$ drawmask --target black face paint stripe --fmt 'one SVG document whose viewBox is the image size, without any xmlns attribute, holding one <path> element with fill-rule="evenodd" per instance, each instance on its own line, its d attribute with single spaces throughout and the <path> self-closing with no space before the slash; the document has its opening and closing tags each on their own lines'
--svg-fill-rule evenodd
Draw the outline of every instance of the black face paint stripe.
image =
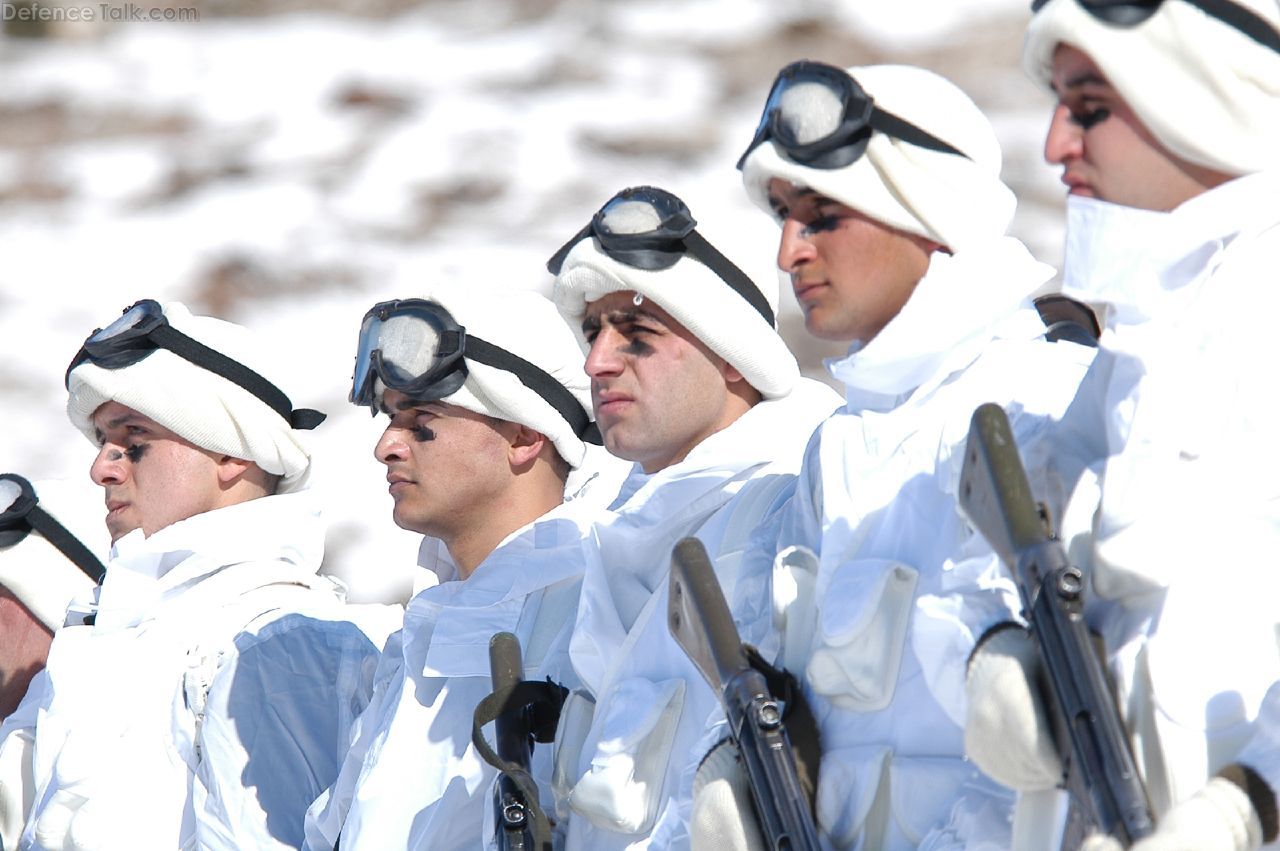
<svg viewBox="0 0 1280 851">
<path fill-rule="evenodd" d="M 138 463 L 145 455 L 149 447 L 145 444 L 133 444 L 126 449 L 125 454 L 131 462 Z"/>
<path fill-rule="evenodd" d="M 1111 116 L 1110 110 L 1106 108 L 1098 108 L 1083 115 L 1077 116 L 1073 116 L 1073 120 L 1084 130 L 1088 130 L 1106 120 Z"/>
<path fill-rule="evenodd" d="M 819 216 L 803 226 L 803 233 L 806 235 L 812 235 L 823 232 L 834 231 L 840 226 L 843 220 L 836 216 Z"/>
<path fill-rule="evenodd" d="M 633 338 L 622 350 L 627 354 L 638 356 L 646 356 L 651 355 L 654 351 L 653 347 L 642 340 Z"/>
<path fill-rule="evenodd" d="M 414 437 L 417 442 L 425 442 L 435 439 L 435 434 L 433 430 L 425 426 L 414 426 L 411 431 Z"/>
</svg>

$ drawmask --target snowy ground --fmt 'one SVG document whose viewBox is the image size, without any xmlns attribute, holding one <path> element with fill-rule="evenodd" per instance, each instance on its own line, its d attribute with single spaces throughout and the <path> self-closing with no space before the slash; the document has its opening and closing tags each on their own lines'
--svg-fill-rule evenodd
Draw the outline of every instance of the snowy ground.
<svg viewBox="0 0 1280 851">
<path fill-rule="evenodd" d="M 846 65 L 907 61 L 940 71 L 965 87 L 993 119 L 1006 147 L 1005 177 L 1023 198 L 1014 231 L 1050 263 L 1059 258 L 1061 193 L 1038 151 L 1049 103 L 1016 69 L 1026 0 L 679 0 L 451 0 L 410 5 L 389 0 L 356 14 L 336 3 L 312 10 L 297 2 L 241 10 L 233 0 L 203 0 L 198 23 L 64 24 L 55 38 L 0 40 L 0 471 L 83 480 L 94 450 L 64 418 L 63 370 L 85 336 L 138 298 L 178 299 L 268 335 L 286 363 L 298 364 L 293 400 L 331 413 L 314 438 L 332 527 L 327 567 L 352 582 L 357 599 L 407 596 L 418 539 L 391 524 L 382 468 L 370 456 L 380 425 L 345 402 L 357 323 L 377 299 L 412 296 L 439 279 L 463 280 L 482 288 L 549 288 L 542 262 L 618 188 L 646 182 L 673 190 L 689 203 L 706 235 L 751 275 L 772 281 L 776 229 L 747 202 L 733 164 L 754 128 L 766 88 L 779 66 L 801 56 Z M 811 372 L 825 352 L 803 336 L 790 294 L 784 290 L 784 329 Z"/>
</svg>

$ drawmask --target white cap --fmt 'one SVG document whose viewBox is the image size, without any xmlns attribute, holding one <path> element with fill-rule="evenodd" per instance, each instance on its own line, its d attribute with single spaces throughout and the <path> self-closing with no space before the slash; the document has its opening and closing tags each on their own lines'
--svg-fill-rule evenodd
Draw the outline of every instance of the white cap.
<svg viewBox="0 0 1280 851">
<path fill-rule="evenodd" d="M 486 290 L 441 283 L 420 297 L 441 304 L 469 334 L 536 365 L 569 391 L 590 421 L 592 408 L 588 378 L 584 370 L 584 356 L 575 336 L 564 325 L 550 300 L 537 292 L 525 290 Z M 466 358 L 467 377 L 462 387 L 442 400 L 474 412 L 523 425 L 538 431 L 552 441 L 561 457 L 575 469 L 584 461 L 586 446 L 568 421 L 544 397 L 523 383 L 514 373 Z"/>
<path fill-rule="evenodd" d="M 1051 79 L 1053 54 L 1060 44 L 1070 45 L 1087 54 L 1144 125 L 1167 150 L 1190 162 L 1235 176 L 1267 170 L 1280 162 L 1280 53 L 1183 0 L 1167 0 L 1145 21 L 1133 27 L 1112 25 L 1093 17 L 1074 0 L 1052 0 L 1032 17 L 1024 42 L 1022 64 L 1032 78 L 1048 87 Z M 1253 12 L 1280 32 L 1280 5 L 1273 0 L 1229 0 L 1233 4 Z"/>
<path fill-rule="evenodd" d="M 1001 182 L 1002 151 L 990 122 L 964 92 L 943 77 L 921 68 L 897 65 L 852 67 L 846 71 L 873 100 L 876 106 L 920 128 L 963 152 L 966 156 L 923 148 L 880 131 L 872 132 L 864 154 L 849 165 L 834 169 L 815 168 L 792 161 L 772 139 L 754 148 L 743 164 L 743 182 L 752 201 L 772 216 L 774 212 L 768 201 L 768 182 L 774 178 L 815 190 L 890 227 L 927 238 L 959 253 L 968 246 L 1004 236 L 1017 205 L 1014 193 Z"/>
<path fill-rule="evenodd" d="M 197 446 L 207 450 L 254 462 L 265 471 L 281 477 L 278 493 L 286 493 L 303 488 L 310 471 L 310 454 L 299 432 L 278 413 L 243 387 L 162 348 L 139 361 L 121 369 L 106 369 L 86 360 L 69 374 L 67 411 L 73 424 L 96 443 L 92 414 L 103 404 L 112 400 L 140 413 Z M 255 371 L 287 393 L 278 375 L 277 363 L 264 354 L 244 327 L 211 317 L 195 316 L 181 303 L 171 302 L 162 308 L 170 325 L 198 342 Z"/>
<path fill-rule="evenodd" d="M 770 399 L 788 395 L 800 376 L 796 360 L 772 324 L 743 297 L 710 268 L 687 253 L 667 269 L 643 270 L 614 259 L 600 249 L 595 237 L 579 241 L 565 257 L 552 291 L 556 308 L 578 332 L 588 304 L 612 292 L 635 291 L 659 305 L 705 345 L 738 370 L 763 397 Z M 753 281 L 776 316 L 778 298 L 777 287 L 761 287 Z"/>
<path fill-rule="evenodd" d="M 93 580 L 39 532 L 31 531 L 16 544 L 0 549 L 0 585 L 4 586 L 50 630 L 55 630 L 63 624 L 67 607 L 72 598 L 92 587 Z M 41 509 L 52 516 L 100 559 L 110 546 L 104 520 L 105 510 L 99 491 L 87 485 L 77 486 L 55 479 L 31 482 Z"/>
</svg>

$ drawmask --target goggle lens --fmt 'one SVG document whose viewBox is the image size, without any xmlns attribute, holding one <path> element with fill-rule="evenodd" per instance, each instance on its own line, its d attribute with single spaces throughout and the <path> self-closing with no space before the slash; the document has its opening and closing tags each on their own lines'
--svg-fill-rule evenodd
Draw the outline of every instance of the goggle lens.
<svg viewBox="0 0 1280 851">
<path fill-rule="evenodd" d="M 666 215 L 659 211 L 656 199 L 641 200 L 628 198 L 614 198 L 600 211 L 600 229 L 610 235 L 632 235 L 653 233 L 662 228 Z"/>
<path fill-rule="evenodd" d="M 381 360 L 387 382 L 404 383 L 428 372 L 437 362 L 441 347 L 441 331 L 430 318 L 425 316 L 400 314 L 389 318 L 380 324 L 377 333 L 377 347 L 381 354 Z"/>
<path fill-rule="evenodd" d="M 376 382 L 379 378 L 386 387 L 411 394 L 420 400 L 442 398 L 457 390 L 465 379 L 466 369 L 455 366 L 461 355 L 461 341 L 465 332 L 442 307 L 434 303 L 415 299 L 381 303 L 367 313 L 361 328 L 349 401 L 376 408 Z"/>
<path fill-rule="evenodd" d="M 787 85 L 780 85 L 766 106 L 766 114 L 773 116 L 780 128 L 798 144 L 807 145 L 828 138 L 840 128 L 843 119 L 844 103 L 842 93 L 836 91 L 825 81 L 802 79 Z"/>
<path fill-rule="evenodd" d="M 87 343 L 100 343 L 112 340 L 127 332 L 135 329 L 146 319 L 158 315 L 155 302 L 147 300 L 138 303 L 125 311 L 122 316 L 104 328 L 96 332 L 89 337 Z"/>
<path fill-rule="evenodd" d="M 4 515 L 11 510 L 22 495 L 22 489 L 17 483 L 9 479 L 0 479 L 0 515 Z"/>
</svg>

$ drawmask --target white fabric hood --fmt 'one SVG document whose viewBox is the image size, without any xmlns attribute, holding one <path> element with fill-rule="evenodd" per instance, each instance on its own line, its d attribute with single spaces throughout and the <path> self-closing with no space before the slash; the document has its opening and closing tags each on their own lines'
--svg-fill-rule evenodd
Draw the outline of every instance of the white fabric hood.
<svg viewBox="0 0 1280 851">
<path fill-rule="evenodd" d="M 893 408 L 948 363 L 948 373 L 972 363 L 995 333 L 1033 336 L 1043 328 L 1035 311 L 1014 311 L 1054 274 L 1052 268 L 1035 260 L 1020 241 L 1003 236 L 952 255 L 935 251 L 928 271 L 900 312 L 867 346 L 854 345 L 844 358 L 827 360 L 829 373 L 846 385 L 846 402 L 851 413 L 863 410 L 887 411 Z"/>
<path fill-rule="evenodd" d="M 1170 212 L 1147 211 L 1085 197 L 1069 196 L 1062 293 L 1102 307 L 1107 326 L 1140 324 L 1157 315 L 1188 282 L 1186 270 L 1202 268 L 1210 257 L 1248 228 L 1258 229 L 1258 198 L 1280 197 L 1280 171 L 1243 176 L 1191 199 Z"/>
<path fill-rule="evenodd" d="M 1135 27 L 1114 26 L 1095 19 L 1075 0 L 1052 0 L 1031 18 L 1024 43 L 1022 65 L 1030 77 L 1047 86 L 1051 75 L 1053 53 L 1059 44 L 1069 44 L 1087 53 L 1143 123 L 1166 148 L 1188 161 L 1231 174 L 1247 174 L 1273 167 L 1280 161 L 1280 54 L 1187 2 L 1163 2 L 1151 17 Z M 1280 7 L 1272 0 L 1230 0 L 1231 4 L 1246 8 L 1280 31 Z"/>
<path fill-rule="evenodd" d="M 153 614 L 156 606 L 179 598 L 199 583 L 199 594 L 185 599 L 184 604 L 198 597 L 202 606 L 223 598 L 232 599 L 250 588 L 281 582 L 323 582 L 315 576 L 320 568 L 324 544 L 324 525 L 317 501 L 309 490 L 296 493 L 268 496 L 191 517 L 160 530 L 148 538 L 138 529 L 119 539 L 112 548 L 112 558 L 100 595 L 96 625 L 117 627 L 137 623 Z"/>
</svg>

